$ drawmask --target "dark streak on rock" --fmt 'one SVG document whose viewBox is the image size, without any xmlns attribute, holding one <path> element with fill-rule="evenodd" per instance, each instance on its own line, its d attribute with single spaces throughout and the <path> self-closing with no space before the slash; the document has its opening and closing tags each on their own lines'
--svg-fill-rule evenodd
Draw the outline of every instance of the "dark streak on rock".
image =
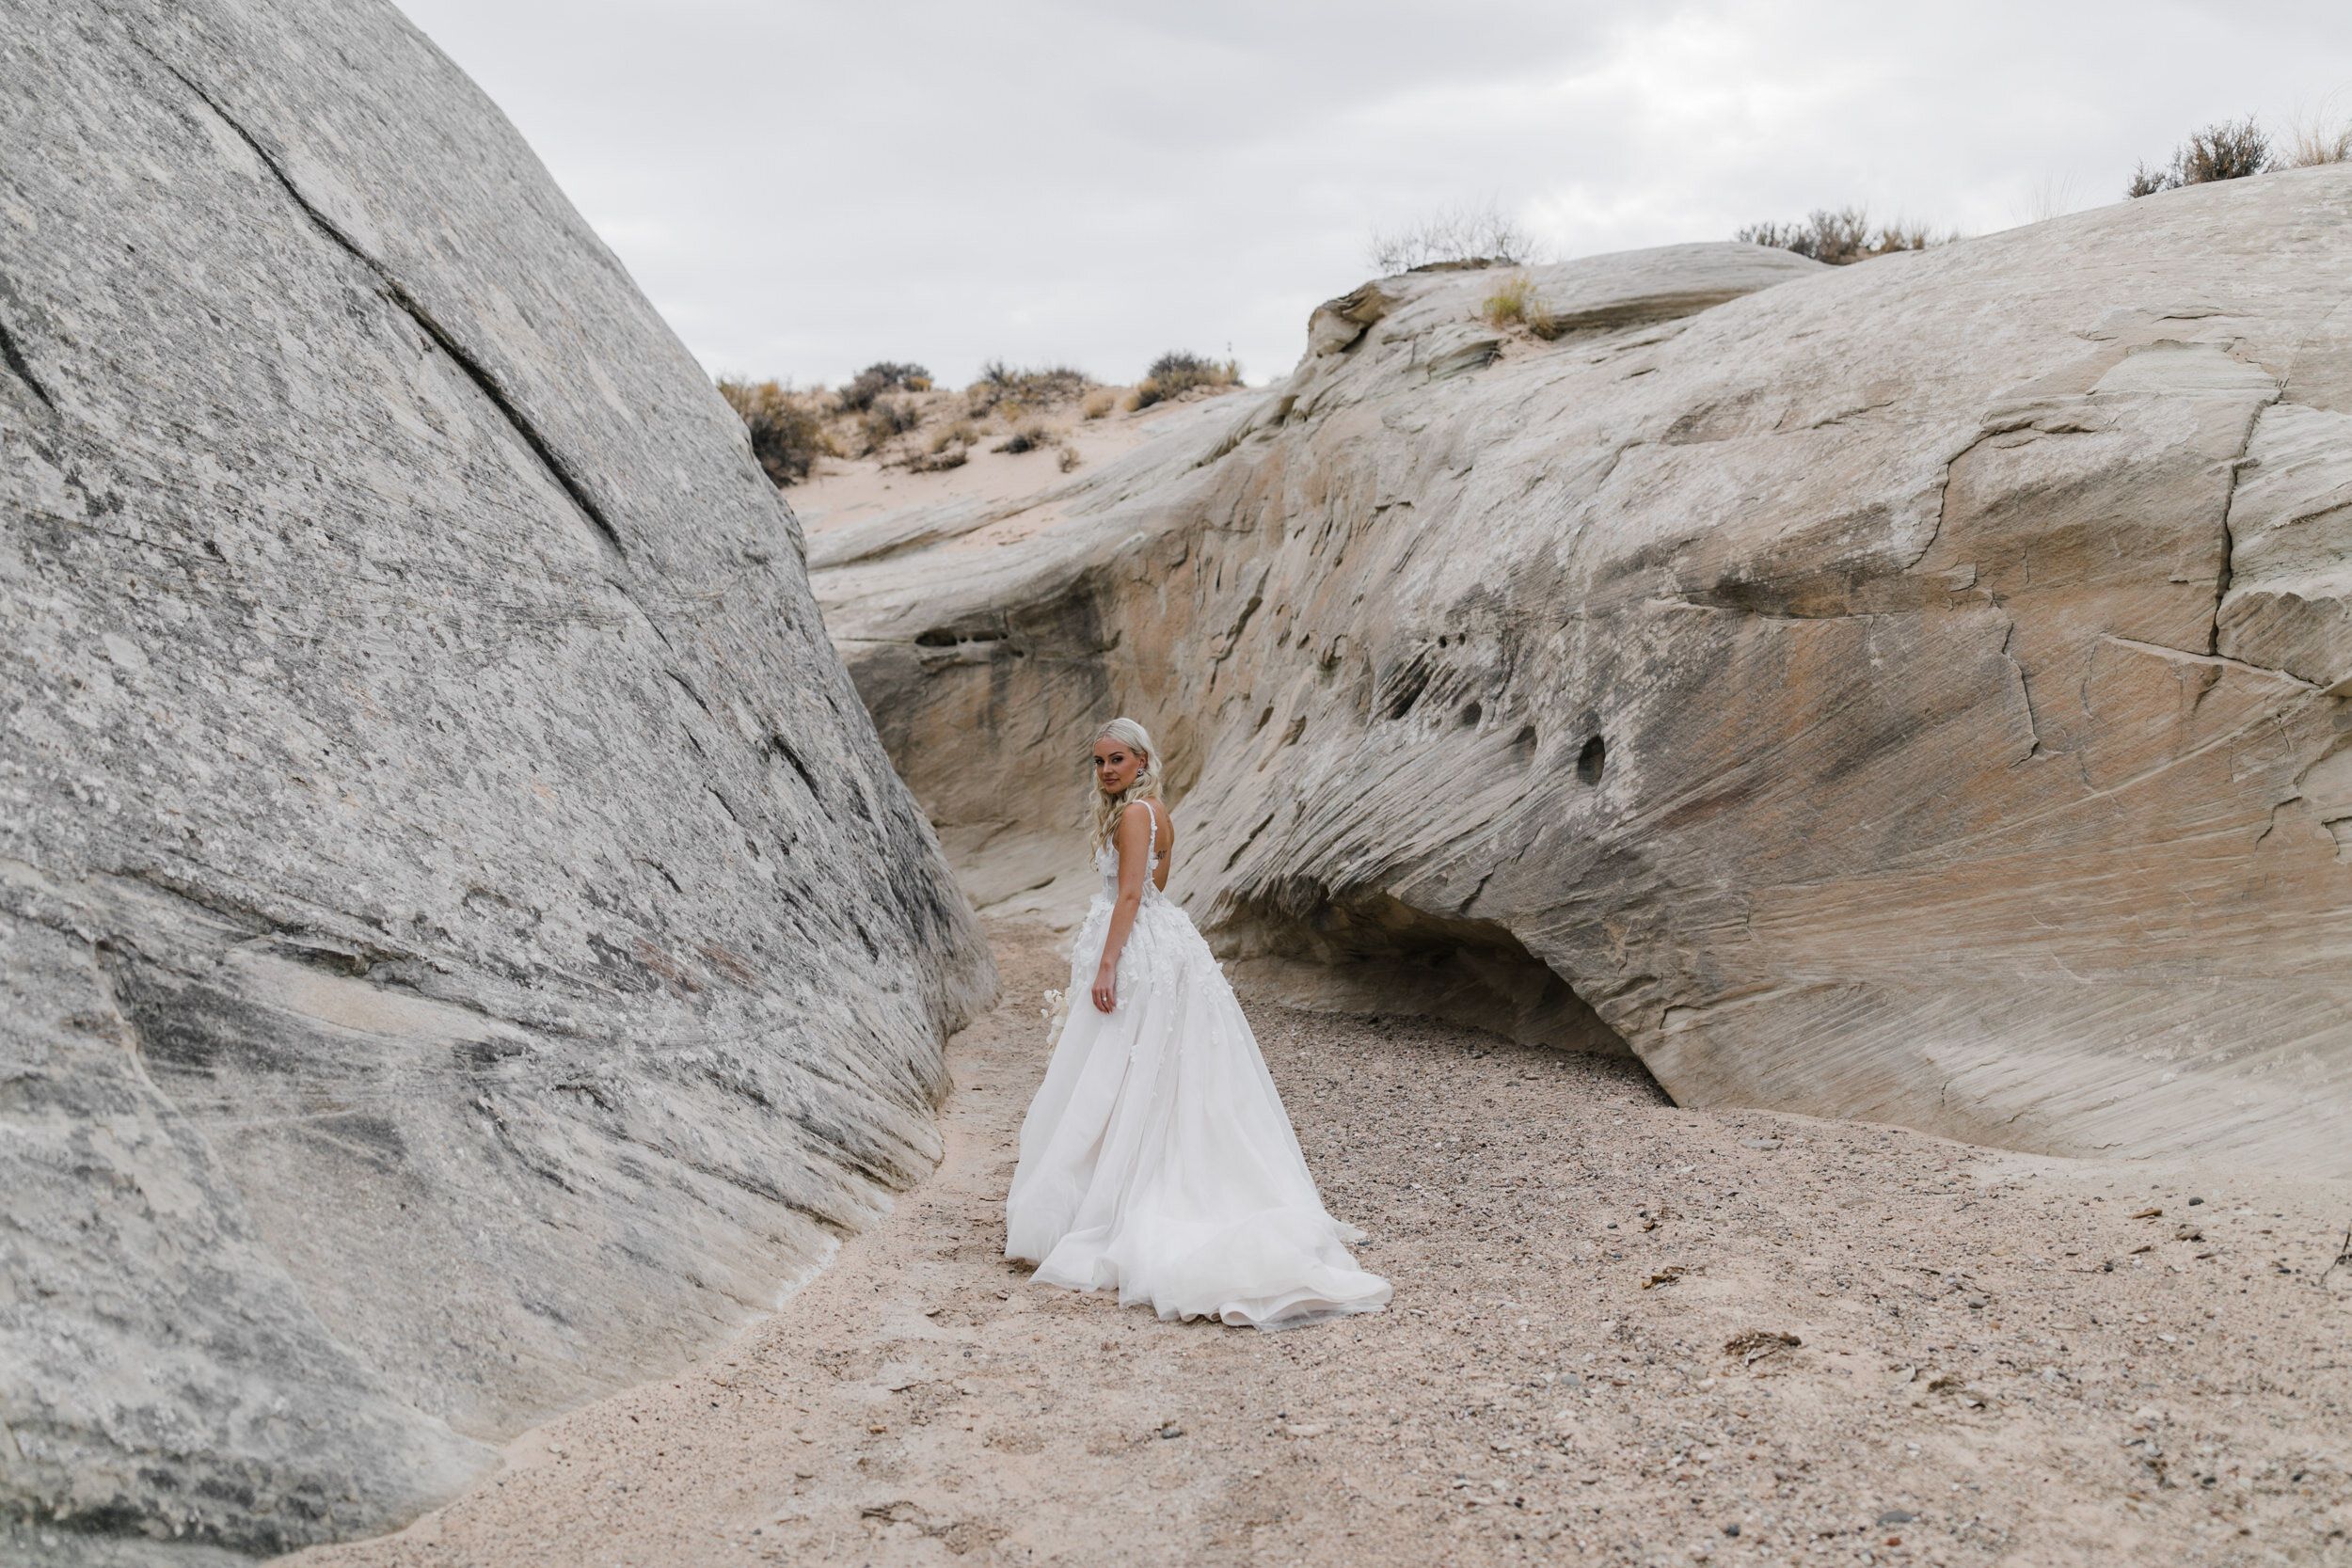
<svg viewBox="0 0 2352 1568">
<path fill-rule="evenodd" d="M 438 321 L 388 267 L 365 250 L 310 201 L 267 149 L 208 91 L 141 41 L 138 46 L 199 99 L 250 149 L 292 199 L 323 233 L 375 275 L 383 284 L 389 299 L 402 309 L 490 401 L 616 555 L 626 558 L 628 553 L 618 531 L 550 445 L 495 378 Z"/>
<path fill-rule="evenodd" d="M 56 410 L 54 400 L 28 365 L 16 341 L 4 324 L 0 324 L 0 358 L 4 358 L 9 370 L 24 383 L 39 401 L 54 414 Z"/>
</svg>

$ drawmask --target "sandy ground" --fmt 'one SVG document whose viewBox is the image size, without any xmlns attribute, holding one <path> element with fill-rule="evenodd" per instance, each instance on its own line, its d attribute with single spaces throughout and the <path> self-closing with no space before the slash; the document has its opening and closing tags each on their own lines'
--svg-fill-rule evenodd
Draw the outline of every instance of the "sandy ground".
<svg viewBox="0 0 2352 1568">
<path fill-rule="evenodd" d="M 1009 1003 L 954 1041 L 944 1165 L 786 1308 L 702 1370 L 601 1401 L 516 1439 L 496 1477 L 396 1538 L 307 1554 L 314 1568 L 368 1564 L 1458 1564 L 1511 1562 L 2169 1564 L 2350 1561 L 2352 1265 L 2325 1277 L 2352 1206 L 2344 1186 L 2205 1166 L 2072 1162 L 2005 1155 L 1874 1126 L 1672 1107 L 1631 1062 L 1556 1054 L 1448 1026 L 1252 1008 L 1252 1018 L 1331 1208 L 1373 1232 L 1361 1257 L 1398 1287 L 1390 1312 L 1278 1335 L 1156 1318 L 1031 1282 L 999 1255 L 1019 1119 L 1044 1064 L 1038 994 L 1067 975 L 1043 927 L 996 926 Z"/>
</svg>

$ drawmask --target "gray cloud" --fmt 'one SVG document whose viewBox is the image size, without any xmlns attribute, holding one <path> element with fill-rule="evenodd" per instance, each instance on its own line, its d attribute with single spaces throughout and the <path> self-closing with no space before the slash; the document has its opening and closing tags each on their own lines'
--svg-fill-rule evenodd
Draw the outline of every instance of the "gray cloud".
<svg viewBox="0 0 2352 1568">
<path fill-rule="evenodd" d="M 707 367 L 836 382 L 873 358 L 914 358 L 960 383 L 986 357 L 1075 363 L 1107 380 L 1132 379 L 1162 349 L 1234 350 L 1255 381 L 1289 369 L 1312 304 L 1362 280 L 1369 232 L 1450 204 L 1496 200 L 1561 257 L 1695 238 L 1847 201 L 1974 233 L 2116 198 L 2136 160 L 2160 161 L 2188 129 L 2254 111 L 2275 126 L 2352 84 L 2352 29 L 2340 4 L 776 4 L 747 0 L 406 0 L 406 12 L 499 102 Z"/>
</svg>

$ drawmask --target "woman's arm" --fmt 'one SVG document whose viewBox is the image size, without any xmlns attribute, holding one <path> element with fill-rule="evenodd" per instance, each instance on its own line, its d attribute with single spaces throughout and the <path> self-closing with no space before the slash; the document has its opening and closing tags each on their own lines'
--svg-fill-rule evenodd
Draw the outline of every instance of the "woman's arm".
<svg viewBox="0 0 2352 1568">
<path fill-rule="evenodd" d="M 1102 1012 L 1112 1011 L 1116 1004 L 1116 968 L 1140 906 L 1151 830 L 1151 806 L 1133 801 L 1123 811 L 1113 839 L 1119 852 L 1118 894 L 1091 995 L 1094 1006 Z"/>
</svg>

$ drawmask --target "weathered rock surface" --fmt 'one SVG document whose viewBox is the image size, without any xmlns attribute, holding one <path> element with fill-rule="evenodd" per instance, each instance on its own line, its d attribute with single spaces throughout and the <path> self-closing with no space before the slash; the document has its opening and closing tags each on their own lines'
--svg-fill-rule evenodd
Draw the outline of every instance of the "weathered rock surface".
<svg viewBox="0 0 2352 1568">
<path fill-rule="evenodd" d="M 972 917 L 822 634 L 792 523 L 715 391 L 495 109 L 389 5 L 72 3 L 12 8 L 0 25 L 0 1516 L 9 1546 L 76 1561 L 280 1548 L 382 1528 L 453 1493 L 504 1435 L 556 1409 L 675 1367 L 760 1311 L 933 1157 L 943 1037 L 994 986 Z"/>
<path fill-rule="evenodd" d="M 948 541 L 818 573 L 817 594 L 897 762 L 984 902 L 1047 881 L 1064 863 L 1088 723 L 1119 708 L 1144 718 L 1170 749 L 1186 846 L 1172 884 L 1245 980 L 1290 1000 L 1455 1014 L 1541 1040 L 1632 1048 L 1677 1100 L 1866 1117 L 2043 1152 L 2214 1155 L 2339 1177 L 2352 1165 L 2352 171 L 2318 169 L 2202 187 L 1847 269 L 1733 245 L 1678 246 L 1543 268 L 1539 293 L 1568 331 L 1548 344 L 1483 321 L 1492 273 L 1383 278 L 1317 310 L 1297 372 L 1227 429 L 1182 432 L 1092 478 L 1057 527 L 987 551 Z"/>
</svg>

